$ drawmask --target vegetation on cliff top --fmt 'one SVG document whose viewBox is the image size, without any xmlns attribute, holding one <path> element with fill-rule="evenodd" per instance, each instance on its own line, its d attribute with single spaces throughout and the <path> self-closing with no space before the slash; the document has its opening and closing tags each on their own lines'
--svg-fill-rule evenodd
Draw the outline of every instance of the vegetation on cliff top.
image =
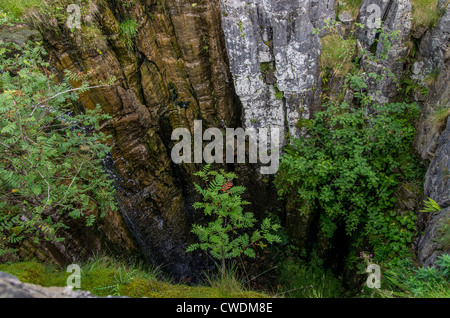
<svg viewBox="0 0 450 318">
<path fill-rule="evenodd" d="M 0 43 L 0 134 L 0 218 L 0 256 L 15 252 L 22 240 L 30 240 L 36 243 L 46 240 L 59 241 L 64 239 L 58 230 L 67 229 L 64 218 L 83 219 L 87 226 L 92 226 L 97 218 L 102 216 L 109 210 L 115 210 L 114 190 L 112 182 L 104 172 L 101 161 L 110 150 L 105 144 L 107 136 L 98 130 L 100 121 L 107 120 L 109 116 L 101 113 L 98 107 L 93 110 L 78 109 L 76 102 L 79 93 L 85 92 L 88 88 L 87 75 L 67 73 L 64 83 L 55 84 L 54 76 L 48 68 L 48 63 L 43 60 L 44 50 L 40 45 L 30 43 L 23 49 L 15 44 Z M 108 84 L 99 83 L 96 87 L 108 86 Z"/>
</svg>

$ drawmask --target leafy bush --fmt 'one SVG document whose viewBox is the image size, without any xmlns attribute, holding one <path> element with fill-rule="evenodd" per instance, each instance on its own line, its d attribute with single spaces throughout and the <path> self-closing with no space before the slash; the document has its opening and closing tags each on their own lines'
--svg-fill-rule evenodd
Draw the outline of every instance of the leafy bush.
<svg viewBox="0 0 450 318">
<path fill-rule="evenodd" d="M 356 59 L 359 63 L 346 77 L 343 89 L 349 90 L 354 99 L 348 102 L 341 102 L 331 99 L 323 103 L 322 110 L 315 113 L 309 124 L 303 127 L 305 134 L 299 138 L 292 140 L 281 160 L 279 171 L 275 180 L 279 196 L 295 202 L 300 214 L 317 213 L 319 217 L 321 237 L 327 240 L 332 238 L 338 228 L 344 228 L 348 236 L 352 236 L 353 245 L 360 244 L 365 237 L 373 247 L 373 253 L 379 261 L 389 258 L 402 257 L 408 250 L 414 234 L 416 217 L 413 211 L 397 211 L 395 191 L 402 182 L 415 183 L 420 176 L 422 166 L 415 157 L 411 148 L 415 132 L 414 120 L 418 118 L 420 110 L 417 104 L 401 102 L 381 104 L 375 101 L 373 96 L 368 93 L 370 83 L 391 78 L 398 84 L 396 79 L 388 69 L 381 69 L 379 73 L 369 72 L 364 69 L 366 61 L 373 63 L 380 63 L 389 58 L 391 43 L 398 35 L 398 31 L 388 32 L 380 27 L 377 42 L 383 49 L 374 53 L 362 48 Z M 329 21 L 323 29 L 327 29 L 334 34 L 337 24 Z M 344 47 L 342 56 L 351 56 Z"/>
<path fill-rule="evenodd" d="M 113 182 L 108 180 L 102 168 L 101 159 L 110 151 L 103 143 L 107 136 L 97 131 L 100 121 L 110 117 L 101 115 L 98 108 L 94 110 L 79 111 L 66 99 L 77 100 L 77 93 L 88 90 L 88 84 L 83 75 L 67 73 L 68 77 L 63 84 L 55 84 L 47 63 L 41 58 L 45 52 L 42 47 L 29 44 L 23 50 L 15 44 L 9 45 L 1 44 L 0 49 L 1 62 L 0 69 L 0 199 L 0 256 L 15 251 L 13 245 L 27 238 L 32 239 L 36 242 L 42 239 L 59 241 L 57 230 L 67 226 L 60 220 L 63 214 L 75 219 L 84 218 L 87 226 L 92 225 L 98 215 L 102 215 L 109 209 L 115 209 Z M 69 84 L 69 79 L 82 85 L 74 89 Z"/>
<path fill-rule="evenodd" d="M 311 126 L 307 127 L 307 134 L 295 140 L 292 146 L 287 148 L 280 165 L 276 180 L 279 196 L 295 196 L 301 214 L 312 210 L 322 211 L 320 217 L 321 230 L 326 238 L 331 238 L 340 223 L 344 224 L 348 235 L 362 230 L 377 248 L 376 254 L 380 256 L 400 252 L 412 239 L 415 217 L 413 213 L 398 214 L 395 208 L 395 200 L 393 193 L 402 180 L 415 179 L 418 164 L 411 153 L 410 148 L 415 130 L 411 119 L 417 118 L 419 110 L 417 104 L 395 103 L 379 105 L 374 103 L 369 110 L 365 105 L 372 102 L 359 92 L 365 84 L 360 76 L 348 76 L 349 84 L 363 105 L 352 106 L 347 103 L 338 104 L 331 102 L 325 105 L 326 109 L 316 113 Z"/>
</svg>

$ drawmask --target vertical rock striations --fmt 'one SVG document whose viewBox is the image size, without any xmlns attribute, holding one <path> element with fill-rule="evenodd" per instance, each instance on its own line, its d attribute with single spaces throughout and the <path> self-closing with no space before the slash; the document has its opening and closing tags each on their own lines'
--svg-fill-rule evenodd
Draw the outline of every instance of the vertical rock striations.
<svg viewBox="0 0 450 318">
<path fill-rule="evenodd" d="M 82 4 L 82 25 L 80 30 L 69 30 L 64 24 L 54 21 L 49 25 L 41 18 L 38 26 L 43 35 L 54 66 L 59 70 L 69 69 L 76 72 L 94 72 L 93 81 L 104 81 L 113 75 L 116 79 L 115 85 L 107 88 L 93 89 L 81 96 L 82 106 L 89 108 L 99 103 L 113 118 L 102 127 L 112 135 L 112 163 L 117 172 L 118 194 L 123 216 L 145 254 L 156 264 L 162 264 L 166 270 L 181 278 L 196 270 L 191 256 L 185 253 L 193 217 L 191 206 L 193 198 L 187 189 L 192 187 L 190 178 L 193 165 L 175 166 L 170 159 L 171 131 L 179 126 L 193 129 L 193 120 L 202 119 L 205 126 L 225 127 L 230 126 L 235 117 L 234 96 L 220 20 L 219 1 L 206 1 L 193 6 L 191 1 L 133 1 L 125 5 L 118 2 L 100 0 Z"/>
</svg>

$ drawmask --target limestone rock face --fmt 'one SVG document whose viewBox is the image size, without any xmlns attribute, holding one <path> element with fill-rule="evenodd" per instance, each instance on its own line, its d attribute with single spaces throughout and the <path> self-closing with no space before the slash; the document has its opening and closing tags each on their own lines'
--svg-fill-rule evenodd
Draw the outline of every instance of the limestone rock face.
<svg viewBox="0 0 450 318">
<path fill-rule="evenodd" d="M 329 18 L 334 17 L 333 3 L 328 1 L 277 1 L 270 0 L 258 2 L 250 2 L 242 0 L 221 0 L 222 21 L 230 67 L 236 92 L 242 105 L 242 121 L 244 128 L 277 127 L 282 133 L 281 137 L 288 133 L 292 136 L 296 136 L 299 132 L 295 125 L 299 118 L 309 118 L 316 97 L 315 90 L 320 90 L 318 57 L 320 53 L 320 38 L 312 32 L 315 25 L 320 26 L 319 21 Z"/>
<path fill-rule="evenodd" d="M 425 31 L 421 38 L 418 54 L 419 58 L 417 62 L 414 63 L 413 72 L 413 78 L 423 81 L 426 76 L 434 72 L 440 72 L 444 66 L 445 60 L 449 58 L 450 25 L 450 6 L 447 6 L 442 16 L 437 23 L 436 27 L 430 29 Z M 438 6 L 439 10 L 443 10 L 444 1 L 440 1 Z"/>
<path fill-rule="evenodd" d="M 426 174 L 424 186 L 424 199 L 430 198 L 436 201 L 443 210 L 424 216 L 422 224 L 423 232 L 418 241 L 417 252 L 420 262 L 426 266 L 432 265 L 438 256 L 442 253 L 450 253 L 439 241 L 441 225 L 447 223 L 450 216 L 450 184 L 449 177 L 450 124 L 449 119 L 442 122 L 437 122 L 435 115 L 439 109 L 450 107 L 450 26 L 449 22 L 450 14 L 450 6 L 447 7 L 443 15 L 435 27 L 422 33 L 419 49 L 419 60 L 413 66 L 413 77 L 417 80 L 423 82 L 427 75 L 434 73 L 436 77 L 431 85 L 426 99 L 423 104 L 421 117 L 418 123 L 415 141 L 415 147 L 422 159 L 430 163 Z M 441 0 L 439 6 L 444 5 Z"/>
<path fill-rule="evenodd" d="M 435 213 L 431 216 L 424 233 L 421 237 L 418 243 L 417 252 L 418 258 L 420 262 L 423 266 L 432 266 L 437 259 L 438 256 L 444 253 L 448 254 L 450 253 L 450 249 L 446 248 L 436 240 L 441 236 L 441 227 L 446 219 L 448 223 L 448 219 L 450 214 L 450 207 L 448 207 L 443 209 L 439 212 Z"/>
<path fill-rule="evenodd" d="M 433 199 L 443 208 L 450 206 L 450 186 L 449 177 L 450 159 L 449 161 L 450 153 L 450 117 L 447 122 L 447 128 L 440 136 L 437 150 L 429 167 L 425 179 L 425 186 L 424 184 L 425 191 L 424 195 Z"/>
<path fill-rule="evenodd" d="M 386 55 L 386 58 L 380 64 L 370 63 L 367 67 L 367 72 L 373 72 L 386 77 L 381 81 L 374 81 L 370 83 L 369 94 L 373 95 L 376 101 L 383 103 L 391 101 L 398 93 L 397 87 L 394 81 L 399 81 L 402 76 L 405 75 L 404 66 L 404 60 L 408 55 L 408 50 L 407 43 L 409 40 L 411 28 L 411 11 L 412 9 L 410 0 L 401 0 L 397 1 L 391 0 L 363 0 L 359 13 L 358 22 L 365 25 L 363 29 L 358 30 L 357 34 L 357 38 L 365 49 L 374 51 L 377 56 Z M 395 37 L 391 40 L 391 44 L 389 48 L 384 47 L 382 40 L 377 32 L 381 21 L 382 26 L 387 35 L 395 31 Z M 393 77 L 387 75 L 387 70 L 392 73 Z"/>
<path fill-rule="evenodd" d="M 427 98 L 424 103 L 425 107 L 422 108 L 422 114 L 418 124 L 415 147 L 423 160 L 431 160 L 437 148 L 437 143 L 441 132 L 445 129 L 445 124 L 444 127 L 433 124 L 433 114 L 440 108 L 450 106 L 450 22 L 450 6 L 448 6 L 444 14 L 438 22 L 436 27 L 426 31 L 422 36 L 418 52 L 419 58 L 417 62 L 413 64 L 413 73 L 412 77 L 423 83 L 427 76 L 433 75 L 437 77 L 432 84 L 428 93 Z"/>
<path fill-rule="evenodd" d="M 424 197 L 429 197 L 437 202 L 442 210 L 434 213 L 428 216 L 428 221 L 424 233 L 421 237 L 418 244 L 418 256 L 421 263 L 427 266 L 433 264 L 437 257 L 442 253 L 450 253 L 450 250 L 446 250 L 438 240 L 441 234 L 439 232 L 440 228 L 444 222 L 448 222 L 448 218 L 450 218 L 450 177 L 449 173 L 450 165 L 450 117 L 447 122 L 447 128 L 442 134 L 439 139 L 439 145 L 427 172 L 424 185 L 425 193 Z"/>
</svg>

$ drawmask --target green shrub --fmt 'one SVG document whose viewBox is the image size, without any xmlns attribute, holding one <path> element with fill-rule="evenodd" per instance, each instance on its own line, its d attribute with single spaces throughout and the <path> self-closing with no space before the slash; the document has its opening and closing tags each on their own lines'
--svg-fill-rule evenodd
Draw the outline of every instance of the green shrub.
<svg viewBox="0 0 450 318">
<path fill-rule="evenodd" d="M 299 213 L 307 213 L 312 210 L 321 210 L 320 220 L 321 230 L 326 238 L 331 238 L 340 223 L 344 223 L 348 236 L 361 229 L 377 247 L 377 252 L 391 255 L 396 254 L 411 241 L 414 229 L 414 222 L 416 218 L 413 213 L 398 214 L 395 208 L 395 199 L 392 193 L 404 178 L 415 179 L 418 164 L 410 152 L 410 147 L 415 130 L 411 119 L 417 117 L 418 105 L 399 103 L 373 106 L 373 112 L 369 113 L 362 107 L 353 107 L 346 103 L 338 105 L 329 103 L 326 110 L 316 113 L 311 126 L 307 127 L 307 136 L 294 140 L 293 146 L 289 147 L 282 158 L 276 180 L 278 192 L 281 197 L 291 196 L 295 197 L 299 207 Z"/>
<path fill-rule="evenodd" d="M 344 89 L 351 91 L 353 98 L 351 102 L 340 102 L 332 100 L 323 103 L 321 111 L 317 111 L 309 124 L 303 127 L 305 134 L 299 138 L 292 140 L 291 145 L 287 147 L 281 161 L 279 170 L 275 180 L 279 196 L 294 202 L 300 214 L 317 213 L 320 225 L 320 237 L 326 241 L 332 239 L 338 228 L 344 228 L 347 234 L 356 245 L 366 240 L 374 247 L 373 253 L 378 261 L 390 258 L 401 258 L 407 253 L 414 234 L 416 217 L 413 211 L 398 211 L 397 200 L 394 193 L 400 184 L 404 182 L 414 183 L 422 177 L 422 166 L 413 153 L 411 147 L 415 132 L 414 122 L 418 117 L 420 110 L 417 104 L 401 102 L 381 104 L 376 102 L 372 96 L 368 94 L 369 82 L 385 80 L 393 74 L 386 70 L 382 70 L 387 76 L 356 68 L 346 76 Z M 399 35 L 397 31 L 387 33 L 380 28 L 378 41 L 383 45 L 383 51 L 373 54 L 365 49 L 360 52 L 358 58 L 379 63 L 387 59 L 391 43 Z M 328 22 L 324 28 L 333 31 L 336 24 Z"/>
<path fill-rule="evenodd" d="M 397 103 L 381 105 L 373 105 L 368 113 L 365 107 L 358 106 L 354 107 L 346 103 L 336 104 L 328 103 L 325 110 L 316 113 L 311 126 L 307 127 L 307 136 L 296 139 L 293 146 L 288 148 L 281 161 L 279 172 L 276 178 L 279 196 L 294 195 L 299 205 L 299 213 L 306 213 L 311 210 L 323 210 L 320 217 L 321 229 L 326 238 L 331 238 L 340 223 L 344 224 L 348 235 L 362 230 L 376 247 L 378 256 L 392 256 L 403 250 L 412 239 L 415 217 L 413 212 L 398 214 L 395 208 L 395 199 L 392 194 L 403 179 L 415 179 L 418 163 L 409 151 L 415 130 L 411 119 L 416 118 L 419 110 L 416 104 Z M 349 77 L 350 85 L 357 94 L 365 84 L 360 77 Z M 364 103 L 364 95 L 360 99 Z"/>
<path fill-rule="evenodd" d="M 15 251 L 15 247 L 25 239 L 63 241 L 58 232 L 67 226 L 61 221 L 63 214 L 75 219 L 83 218 L 87 226 L 93 225 L 96 219 L 110 209 L 115 209 L 114 190 L 112 183 L 105 174 L 101 161 L 110 150 L 104 143 L 107 137 L 98 130 L 100 121 L 110 117 L 106 115 L 101 115 L 99 109 L 80 111 L 71 103 L 78 98 L 78 93 L 86 91 L 89 87 L 85 75 L 66 72 L 67 77 L 65 83 L 55 84 L 54 77 L 48 69 L 48 63 L 44 62 L 41 55 L 45 53 L 42 47 L 29 44 L 23 49 L 16 45 L 1 44 L 0 49 L 1 62 L 0 87 L 0 151 L 2 159 L 0 161 L 0 256 Z M 69 81 L 78 82 L 81 86 L 74 89 L 69 85 Z"/>
</svg>

